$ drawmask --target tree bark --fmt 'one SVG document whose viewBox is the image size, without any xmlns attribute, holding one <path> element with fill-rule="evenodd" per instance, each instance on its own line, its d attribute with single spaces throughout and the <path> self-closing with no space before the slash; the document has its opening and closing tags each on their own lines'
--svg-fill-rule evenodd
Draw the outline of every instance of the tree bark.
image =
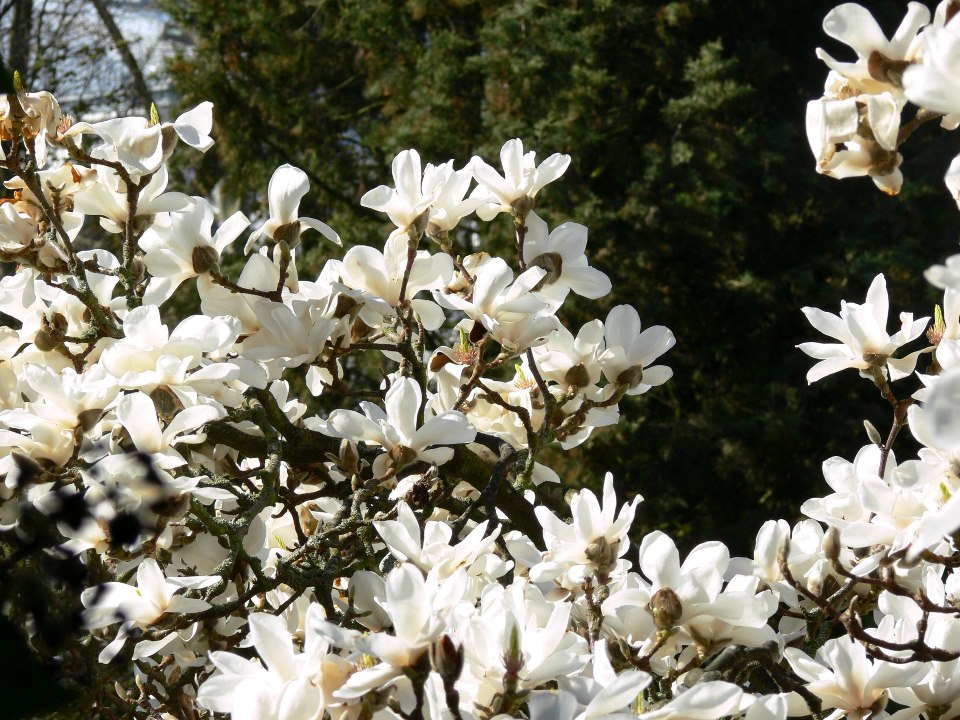
<svg viewBox="0 0 960 720">
<path fill-rule="evenodd" d="M 31 38 L 33 31 L 33 0 L 13 0 L 13 9 L 14 13 L 11 25 L 8 49 L 8 57 L 10 72 L 19 71 L 25 82 L 29 79 L 30 69 L 30 54 Z"/>
<path fill-rule="evenodd" d="M 144 107 L 146 117 L 150 117 L 150 108 L 153 103 L 153 99 L 141 69 L 130 48 L 129 42 L 124 36 L 114 19 L 112 14 L 107 6 L 106 0 L 90 0 L 119 53 L 124 64 L 131 77 L 135 93 Z"/>
</svg>

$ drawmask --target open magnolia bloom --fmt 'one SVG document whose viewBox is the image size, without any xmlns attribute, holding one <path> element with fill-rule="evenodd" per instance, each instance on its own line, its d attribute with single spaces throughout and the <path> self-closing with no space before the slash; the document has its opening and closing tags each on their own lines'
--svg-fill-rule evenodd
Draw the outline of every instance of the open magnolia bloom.
<svg viewBox="0 0 960 720">
<path fill-rule="evenodd" d="M 904 66 L 916 57 L 922 45 L 918 36 L 921 28 L 930 21 L 930 12 L 922 3 L 910 2 L 905 17 L 891 39 L 887 38 L 869 10 L 856 3 L 845 3 L 834 8 L 824 19 L 823 28 L 826 34 L 848 45 L 856 52 L 858 59 L 855 63 L 839 62 L 822 49 L 817 48 L 817 56 L 831 68 L 864 92 L 873 94 L 889 90 L 898 92 L 902 82 Z"/>
<path fill-rule="evenodd" d="M 390 467 L 398 469 L 415 461 L 442 464 L 453 458 L 453 448 L 434 446 L 468 443 L 475 439 L 476 433 L 462 413 L 452 410 L 426 419 L 421 426 L 417 427 L 417 417 L 423 397 L 420 386 L 411 378 L 397 378 L 386 393 L 385 410 L 369 402 L 360 403 L 364 414 L 349 410 L 338 409 L 331 413 L 324 432 L 338 437 L 356 439 L 382 446 L 386 453 L 376 457 L 373 468 L 375 476 L 382 477 Z"/>
<path fill-rule="evenodd" d="M 301 234 L 307 229 L 313 229 L 335 244 L 341 245 L 340 237 L 329 225 L 317 219 L 299 216 L 299 206 L 303 198 L 309 190 L 309 181 L 305 171 L 288 164 L 279 167 L 272 176 L 268 186 L 269 218 L 259 229 L 250 235 L 243 252 L 249 253 L 262 234 L 277 241 L 284 240 L 292 249 L 297 246 Z"/>
<path fill-rule="evenodd" d="M 470 166 L 479 185 L 471 196 L 480 202 L 476 213 L 482 220 L 489 221 L 501 212 L 512 212 L 523 218 L 533 207 L 533 201 L 539 191 L 546 185 L 562 176 L 570 163 L 570 156 L 556 153 L 537 165 L 535 151 L 523 152 L 523 142 L 518 138 L 506 142 L 501 149 L 500 158 L 503 171 L 502 175 L 476 155 L 471 160 Z"/>
<path fill-rule="evenodd" d="M 807 383 L 812 383 L 830 374 L 849 368 L 858 369 L 862 377 L 873 378 L 870 369 L 886 370 L 894 381 L 912 374 L 922 350 L 911 353 L 902 358 L 891 357 L 900 347 L 920 336 L 926 328 L 929 316 L 914 320 L 912 313 L 900 313 L 901 329 L 892 335 L 888 335 L 886 329 L 889 305 L 885 279 L 881 273 L 875 277 L 868 291 L 865 304 L 842 302 L 839 316 L 811 307 L 804 307 L 803 311 L 810 323 L 819 331 L 840 341 L 840 344 L 804 343 L 796 346 L 808 355 L 821 361 L 807 372 Z"/>
</svg>

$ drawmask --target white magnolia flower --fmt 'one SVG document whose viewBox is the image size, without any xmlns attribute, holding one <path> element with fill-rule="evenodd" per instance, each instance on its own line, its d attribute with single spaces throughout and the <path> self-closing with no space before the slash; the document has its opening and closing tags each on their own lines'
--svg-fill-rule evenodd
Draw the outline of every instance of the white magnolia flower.
<svg viewBox="0 0 960 720">
<path fill-rule="evenodd" d="M 111 119 L 93 124 L 83 122 L 75 123 L 61 135 L 61 139 L 77 137 L 86 134 L 98 135 L 106 145 L 94 149 L 93 156 L 121 163 L 134 181 L 157 171 L 172 151 L 177 136 L 186 143 L 204 153 L 214 142 L 209 136 L 212 126 L 212 102 L 203 102 L 191 110 L 182 114 L 172 123 L 157 123 L 142 117 L 135 116 Z"/>
<path fill-rule="evenodd" d="M 139 244 L 145 253 L 143 257 L 150 279 L 142 303 L 149 305 L 159 305 L 166 301 L 185 280 L 218 268 L 220 255 L 250 224 L 246 216 L 240 212 L 234 213 L 222 223 L 215 233 L 211 232 L 214 218 L 213 209 L 209 202 L 200 197 L 193 197 L 193 204 L 182 211 L 171 213 L 167 222 L 156 222 L 140 237 Z"/>
<path fill-rule="evenodd" d="M 659 365 L 651 366 L 652 362 L 674 346 L 675 340 L 673 333 L 665 326 L 653 326 L 641 332 L 641 321 L 635 308 L 627 305 L 620 305 L 613 308 L 608 314 L 604 325 L 605 331 L 606 348 L 599 356 L 603 374 L 611 384 L 627 387 L 627 395 L 638 395 L 669 380 L 673 373 L 669 367 Z"/>
<path fill-rule="evenodd" d="M 845 3 L 831 10 L 824 19 L 823 28 L 826 34 L 848 45 L 856 52 L 858 58 L 855 63 L 839 62 L 822 49 L 817 49 L 817 56 L 831 68 L 863 92 L 874 94 L 888 90 L 900 91 L 902 64 L 915 58 L 922 44 L 918 34 L 921 28 L 930 21 L 930 11 L 919 2 L 910 2 L 906 15 L 891 39 L 887 38 L 870 12 L 861 5 L 854 3 Z"/>
<path fill-rule="evenodd" d="M 357 245 L 348 250 L 339 266 L 340 280 L 349 288 L 368 292 L 395 307 L 401 302 L 400 291 L 408 260 L 408 239 L 404 233 L 392 233 L 387 240 L 382 253 L 369 246 Z M 425 290 L 437 290 L 449 284 L 453 277 L 453 262 L 449 255 L 443 253 L 431 254 L 426 251 L 416 251 L 408 278 L 404 300 L 408 300 L 428 330 L 435 330 L 444 322 L 445 315 L 432 300 L 414 299 L 416 294 Z"/>
<path fill-rule="evenodd" d="M 397 507 L 398 520 L 376 521 L 372 524 L 383 539 L 391 553 L 400 561 L 412 563 L 425 572 L 434 571 L 442 581 L 461 568 L 466 568 L 469 575 L 485 574 L 493 558 L 491 551 L 500 532 L 499 526 L 488 534 L 486 522 L 479 524 L 459 542 L 452 544 L 453 530 L 448 523 L 437 521 L 426 521 L 422 535 L 420 526 L 412 510 L 406 502 L 400 502 Z M 504 573 L 508 569 L 499 562 L 493 562 L 497 570 L 502 569 Z M 494 577 L 487 576 L 488 583 Z"/>
<path fill-rule="evenodd" d="M 117 622 L 123 623 L 115 638 L 99 655 L 100 662 L 108 662 L 119 652 L 133 627 L 147 628 L 167 613 L 192 613 L 202 611 L 210 606 L 207 602 L 175 594 L 184 589 L 199 589 L 215 584 L 221 578 L 203 576 L 167 578 L 155 560 L 149 557 L 139 564 L 136 575 L 136 586 L 118 582 L 111 582 L 86 589 L 80 597 L 85 607 L 84 618 L 86 626 L 91 629 L 106 627 Z M 157 651 L 150 646 L 146 648 Z M 141 656 L 152 654 L 148 652 Z"/>
<path fill-rule="evenodd" d="M 397 228 L 404 232 L 412 226 L 418 236 L 425 229 L 429 215 L 428 210 L 442 190 L 445 177 L 443 172 L 428 164 L 425 172 L 421 173 L 421 160 L 417 151 L 411 149 L 400 152 L 393 160 L 392 169 L 395 188 L 381 185 L 365 193 L 359 203 L 364 207 L 386 213 Z M 448 169 L 452 170 L 452 160 Z"/>
<path fill-rule="evenodd" d="M 75 211 L 82 214 L 100 216 L 100 224 L 108 232 L 120 234 L 129 218 L 129 207 L 125 186 L 113 170 L 101 165 L 96 167 L 97 181 L 90 184 L 75 195 Z M 151 175 L 148 183 L 139 192 L 135 220 L 150 222 L 157 213 L 182 210 L 187 208 L 192 201 L 187 195 L 177 192 L 164 192 L 169 177 L 165 165 Z"/>
<path fill-rule="evenodd" d="M 808 342 L 796 346 L 808 355 L 821 361 L 807 372 L 807 382 L 812 383 L 832 373 L 849 368 L 859 369 L 862 377 L 873 378 L 867 371 L 873 368 L 886 368 L 894 381 L 913 372 L 922 349 L 899 359 L 891 357 L 901 346 L 917 338 L 923 333 L 929 319 L 925 317 L 914 321 L 912 313 L 900 313 L 901 329 L 893 335 L 888 335 L 886 329 L 889 304 L 884 275 L 880 274 L 875 277 L 868 291 L 865 304 L 842 302 L 839 316 L 809 306 L 802 309 L 810 323 L 819 331 L 841 342 L 833 344 Z"/>
<path fill-rule="evenodd" d="M 316 632 L 316 625 L 324 620 L 323 607 L 311 603 L 306 615 L 303 652 L 295 652 L 292 638 L 285 619 L 268 613 L 252 613 L 248 619 L 252 641 L 261 660 L 248 660 L 232 653 L 217 651 L 210 653 L 210 660 L 218 671 L 199 686 L 197 693 L 197 704 L 213 712 L 230 714 L 232 718 L 255 718 L 259 720 L 320 720 L 328 708 L 342 704 L 332 696 L 343 684 L 354 668 L 353 664 L 329 650 L 329 642 Z"/>
<path fill-rule="evenodd" d="M 469 317 L 483 326 L 506 350 L 516 353 L 545 342 L 551 333 L 560 327 L 559 319 L 548 313 L 548 305 L 537 297 L 533 290 L 547 274 L 542 268 L 531 267 L 514 280 L 513 272 L 502 258 L 491 258 L 476 270 L 470 300 L 456 294 L 434 295 L 441 304 L 462 311 Z"/>
<path fill-rule="evenodd" d="M 504 173 L 502 176 L 493 168 L 476 155 L 470 160 L 470 167 L 479 185 L 471 195 L 482 203 L 477 209 L 477 215 L 487 222 L 500 213 L 518 211 L 514 204 L 519 200 L 525 199 L 531 201 L 544 186 L 563 175 L 570 163 L 570 156 L 556 153 L 537 165 L 534 150 L 524 154 L 522 140 L 514 139 L 506 142 L 499 153 Z M 527 209 L 533 209 L 529 201 Z"/>
<path fill-rule="evenodd" d="M 38 168 L 45 166 L 47 155 L 47 135 L 55 136 L 57 128 L 62 119 L 59 105 L 53 95 L 48 92 L 30 93 L 20 90 L 16 94 L 19 105 L 23 112 L 23 117 L 16 118 L 22 123 L 21 133 L 30 151 L 36 159 Z M 14 120 L 14 105 L 5 93 L 0 98 L 0 139 L 9 141 Z M 4 151 L 0 147 L 0 160 L 5 159 Z"/>
<path fill-rule="evenodd" d="M 358 440 L 382 446 L 386 452 L 375 459 L 373 470 L 375 475 L 382 476 L 390 466 L 399 468 L 415 461 L 442 464 L 453 458 L 453 448 L 444 446 L 472 442 L 477 434 L 461 412 L 448 411 L 436 416 L 426 417 L 422 426 L 417 427 L 417 417 L 423 397 L 420 386 L 413 379 L 404 377 L 394 381 L 385 396 L 385 409 L 366 401 L 361 403 L 364 414 L 338 408 L 330 414 L 326 431 L 334 436 Z"/>
<path fill-rule="evenodd" d="M 841 99 L 826 97 L 807 104 L 806 125 L 808 140 L 817 162 L 816 172 L 840 179 L 851 177 L 870 176 L 879 189 L 892 195 L 900 191 L 903 179 L 899 168 L 903 158 L 897 151 L 902 103 L 889 92 L 876 95 L 863 95 Z M 844 149 L 837 149 L 842 144 L 846 145 Z"/>
<path fill-rule="evenodd" d="M 960 29 L 955 22 L 943 27 L 932 27 L 923 34 L 924 47 L 922 63 L 914 64 L 907 68 L 903 75 L 904 91 L 910 101 L 929 110 L 949 115 L 960 112 L 960 33 Z"/>
<path fill-rule="evenodd" d="M 291 247 L 295 247 L 300 236 L 306 229 L 313 229 L 321 233 L 324 237 L 338 245 L 342 244 L 338 234 L 324 222 L 311 217 L 299 217 L 299 204 L 309 190 L 309 181 L 305 171 L 285 163 L 274 172 L 268 186 L 269 218 L 258 230 L 251 234 L 243 251 L 248 255 L 261 234 L 276 240 L 285 239 Z M 283 233 L 282 239 L 277 233 Z"/>
<path fill-rule="evenodd" d="M 806 684 L 807 689 L 821 700 L 824 710 L 837 709 L 827 717 L 835 718 L 845 717 L 851 720 L 863 720 L 884 710 L 889 694 L 889 688 L 909 686 L 919 683 L 927 672 L 926 665 L 916 662 L 900 664 L 870 660 L 862 644 L 847 636 L 827 641 L 817 652 L 815 661 L 801 650 L 793 647 L 785 649 L 784 655 L 793 670 Z M 809 714 L 809 707 L 795 692 L 788 697 L 788 711 L 791 716 Z"/>
<path fill-rule="evenodd" d="M 587 244 L 587 228 L 577 223 L 563 223 L 548 234 L 547 224 L 533 212 L 527 216 L 527 232 L 522 251 L 526 266 L 540 267 L 547 272 L 537 288 L 538 295 L 547 300 L 551 308 L 558 309 L 570 290 L 578 295 L 592 299 L 603 297 L 610 292 L 611 282 L 604 273 L 588 265 L 584 252 Z"/>
<path fill-rule="evenodd" d="M 644 499 L 639 494 L 629 503 L 622 506 L 618 514 L 612 474 L 607 472 L 604 479 L 602 506 L 594 493 L 586 489 L 578 491 L 570 501 L 572 524 L 565 523 L 546 507 L 539 504 L 534 510 L 543 530 L 547 551 L 542 564 L 530 571 L 537 581 L 554 579 L 564 574 L 567 587 L 576 587 L 595 573 L 603 578 L 624 572 L 628 564 L 620 560 L 629 548 L 628 532 L 633 521 L 637 505 Z"/>
</svg>

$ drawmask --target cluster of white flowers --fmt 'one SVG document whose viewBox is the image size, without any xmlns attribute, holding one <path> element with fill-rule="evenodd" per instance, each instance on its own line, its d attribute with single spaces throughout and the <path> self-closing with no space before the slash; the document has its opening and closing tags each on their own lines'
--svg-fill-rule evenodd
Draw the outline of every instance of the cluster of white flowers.
<svg viewBox="0 0 960 720">
<path fill-rule="evenodd" d="M 621 304 L 572 333 L 556 315 L 570 292 L 595 300 L 611 292 L 610 279 L 587 262 L 587 228 L 570 221 L 551 230 L 534 211 L 539 191 L 565 173 L 571 158 L 556 153 L 541 163 L 515 139 L 502 146 L 501 172 L 480 159 L 423 166 L 416 150 L 402 151 L 393 162 L 393 185 L 373 188 L 360 201 L 394 224 L 382 247 L 353 246 L 335 260 L 340 236 L 324 222 L 299 215 L 309 178 L 290 164 L 278 168 L 267 187 L 269 214 L 242 246 L 234 244 L 252 223 L 241 213 L 218 220 L 208 200 L 167 191 L 167 162 L 180 140 L 203 152 L 211 146 L 212 107 L 206 102 L 170 123 L 132 116 L 89 125 L 63 116 L 54 97 L 22 90 L 0 99 L 0 149 L 13 197 L 0 202 L 0 256 L 17 270 L 0 280 L 0 309 L 17 324 L 0 330 L 0 534 L 15 540 L 24 517 L 47 516 L 61 536 L 53 552 L 79 557 L 99 580 L 82 593 L 84 631 L 103 662 L 132 663 L 133 688 L 117 684 L 118 705 L 126 717 L 177 718 L 185 712 L 263 720 L 660 718 L 782 720 L 788 716 L 883 718 L 889 700 L 899 704 L 896 719 L 950 720 L 960 714 L 960 556 L 960 255 L 927 273 L 947 293 L 923 347 L 895 357 L 929 327 L 904 312 L 898 332 L 888 335 L 886 281 L 878 275 L 861 304 L 843 302 L 839 316 L 805 307 L 811 325 L 839 342 L 799 346 L 820 361 L 807 375 L 810 382 L 850 367 L 877 385 L 893 409 L 888 437 L 867 425 L 871 443 L 852 460 L 828 459 L 823 473 L 834 494 L 805 502 L 802 522 L 770 521 L 759 530 L 753 558 L 733 558 L 721 542 L 701 543 L 682 559 L 672 538 L 654 531 L 632 546 L 630 532 L 641 496 L 620 505 L 609 474 L 600 497 L 585 489 L 560 502 L 540 485 L 562 481 L 541 459 L 547 445 L 574 448 L 598 428 L 618 423 L 620 401 L 665 383 L 673 373 L 657 361 L 675 342 L 665 326 L 643 328 L 636 309 Z M 960 31 L 947 0 L 934 19 L 916 2 L 891 41 L 861 6 L 844 4 L 827 15 L 825 30 L 854 48 L 859 60 L 846 64 L 820 52 L 831 69 L 827 97 L 809 105 L 808 128 L 820 171 L 839 177 L 867 174 L 889 192 L 900 187 L 901 113 L 909 100 L 960 122 L 960 74 L 951 59 Z M 476 251 L 481 224 L 511 217 L 518 247 L 510 259 Z M 314 280 L 298 274 L 298 250 L 313 229 L 332 254 Z M 924 447 L 916 459 L 897 463 L 891 445 L 905 426 Z M 116 251 L 79 249 L 95 224 L 116 237 Z M 200 314 L 167 323 L 182 293 L 198 294 Z M 899 399 L 891 384 L 917 374 L 923 387 Z M 243 264 L 233 279 L 223 268 L 231 255 Z M 61 512 L 80 501 L 82 517 Z M 361 373 L 362 357 L 381 372 Z"/>
</svg>

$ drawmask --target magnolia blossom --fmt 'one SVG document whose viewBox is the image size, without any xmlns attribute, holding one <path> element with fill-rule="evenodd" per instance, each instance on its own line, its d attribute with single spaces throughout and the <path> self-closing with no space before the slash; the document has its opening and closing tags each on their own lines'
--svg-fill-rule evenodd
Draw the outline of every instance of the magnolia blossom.
<svg viewBox="0 0 960 720">
<path fill-rule="evenodd" d="M 191 613 L 201 611 L 209 607 L 207 602 L 175 594 L 182 589 L 198 589 L 214 584 L 219 578 L 202 576 L 178 578 L 167 578 L 155 560 L 146 558 L 138 567 L 136 577 L 136 587 L 124 583 L 112 582 L 86 589 L 80 597 L 85 607 L 84 618 L 87 627 L 94 629 L 105 627 L 118 622 L 123 623 L 114 641 L 104 648 L 99 657 L 101 662 L 108 662 L 119 652 L 132 629 L 136 627 L 145 628 L 167 613 Z M 150 647 L 147 656 L 161 647 Z"/>
<path fill-rule="evenodd" d="M 238 655 L 220 651 L 211 652 L 210 660 L 218 671 L 199 686 L 196 703 L 213 712 L 230 714 L 234 718 L 256 718 L 260 720 L 319 720 L 328 708 L 342 704 L 332 696 L 354 669 L 350 662 L 330 651 L 329 643 L 316 632 L 316 626 L 325 618 L 321 606 L 312 603 L 306 617 L 306 635 L 303 652 L 296 652 L 284 619 L 267 613 L 253 613 L 248 619 L 252 641 L 261 661 L 247 660 Z"/>
<path fill-rule="evenodd" d="M 960 113 L 960 29 L 954 22 L 945 27 L 931 28 L 923 34 L 924 49 L 922 63 L 915 64 L 907 68 L 903 75 L 904 91 L 910 101 L 931 111 L 949 114 Z"/>
<path fill-rule="evenodd" d="M 829 717 L 862 720 L 882 712 L 886 704 L 890 688 L 909 686 L 919 683 L 926 673 L 926 667 L 920 663 L 893 664 L 869 659 L 863 646 L 848 636 L 827 641 L 818 651 L 814 660 L 797 648 L 786 648 L 784 655 L 794 672 L 805 681 L 807 690 L 820 699 L 824 709 L 836 709 Z M 809 714 L 809 707 L 795 692 L 789 695 L 788 713 L 792 716 Z"/>
<path fill-rule="evenodd" d="M 889 303 L 884 275 L 875 276 L 868 291 L 865 304 L 842 302 L 839 316 L 811 307 L 804 307 L 803 311 L 810 323 L 819 331 L 840 341 L 840 344 L 804 343 L 796 346 L 808 355 L 821 361 L 807 372 L 807 383 L 812 383 L 830 374 L 848 368 L 859 369 L 863 377 L 872 377 L 867 371 L 872 368 L 881 369 L 886 368 L 894 381 L 912 373 L 922 349 L 899 359 L 891 357 L 901 346 L 919 337 L 926 327 L 929 317 L 924 317 L 914 321 L 912 313 L 900 313 L 901 329 L 893 335 L 888 335 L 886 329 Z"/>
<path fill-rule="evenodd" d="M 826 98 L 808 103 L 806 121 L 808 141 L 817 160 L 816 170 L 820 173 L 840 179 L 849 177 L 870 176 L 879 189 L 889 194 L 897 194 L 900 190 L 903 179 L 899 167 L 903 158 L 897 151 L 902 103 L 889 92 L 876 95 L 864 95 L 842 99 Z M 837 149 L 843 143 L 846 149 Z M 860 112 L 865 105 L 866 113 Z"/>
<path fill-rule="evenodd" d="M 38 167 L 42 167 L 46 164 L 47 152 L 47 135 L 54 136 L 61 119 L 60 107 L 53 95 L 48 92 L 28 93 L 20 89 L 13 95 L 0 95 L 0 140 L 11 140 L 14 120 L 21 122 L 21 134 L 37 163 Z M 0 160 L 5 159 L 4 151 L 0 147 Z"/>
<path fill-rule="evenodd" d="M 828 66 L 865 92 L 876 93 L 891 89 L 896 89 L 900 86 L 903 61 L 910 61 L 916 56 L 921 45 L 918 36 L 920 29 L 930 21 L 930 11 L 919 2 L 910 2 L 906 16 L 892 37 L 888 40 L 871 13 L 861 5 L 854 3 L 845 3 L 834 8 L 824 19 L 823 28 L 826 34 L 848 45 L 856 52 L 858 59 L 855 63 L 839 62 L 821 48 L 816 53 Z"/>
<path fill-rule="evenodd" d="M 476 214 L 483 220 L 488 221 L 503 211 L 525 216 L 532 208 L 533 200 L 541 188 L 563 175 L 570 163 L 570 156 L 556 153 L 537 165 L 534 150 L 524 154 L 522 140 L 514 139 L 503 144 L 500 154 L 503 176 L 476 155 L 471 159 L 470 166 L 479 185 L 471 196 L 480 201 Z M 520 200 L 529 206 L 525 210 L 517 205 Z"/>
<path fill-rule="evenodd" d="M 584 253 L 587 242 L 587 227 L 576 223 L 563 223 L 548 234 L 546 223 L 533 212 L 527 218 L 527 232 L 522 250 L 524 260 L 528 266 L 537 266 L 547 271 L 537 288 L 540 297 L 546 299 L 552 308 L 560 306 L 569 291 L 588 298 L 595 299 L 607 295 L 611 288 L 610 280 L 604 273 L 587 265 L 587 259 Z"/>
<path fill-rule="evenodd" d="M 314 218 L 299 216 L 299 204 L 309 190 L 309 181 L 305 171 L 285 163 L 274 172 L 268 186 L 269 218 L 258 230 L 251 234 L 244 249 L 244 253 L 249 253 L 261 234 L 275 240 L 285 240 L 291 248 L 296 246 L 302 233 L 307 229 L 313 229 L 337 245 L 341 245 L 339 235 L 325 223 Z"/>
<path fill-rule="evenodd" d="M 421 159 L 416 150 L 404 150 L 395 157 L 392 164 L 392 172 L 396 188 L 381 185 L 365 193 L 359 202 L 362 206 L 386 213 L 399 230 L 405 231 L 409 228 L 414 228 L 418 236 L 425 228 L 429 215 L 428 210 L 443 188 L 444 174 L 432 165 L 428 165 L 425 173 L 421 174 Z"/>
<path fill-rule="evenodd" d="M 641 321 L 635 308 L 627 305 L 615 306 L 608 314 L 604 326 L 606 349 L 598 356 L 603 374 L 612 385 L 625 388 L 627 395 L 638 395 L 669 380 L 673 374 L 670 368 L 659 365 L 651 366 L 652 362 L 674 345 L 676 341 L 672 331 L 662 326 L 653 326 L 641 332 Z"/>
<path fill-rule="evenodd" d="M 422 426 L 417 427 L 417 416 L 423 399 L 421 387 L 411 378 L 398 378 L 386 393 L 385 410 L 370 402 L 361 402 L 364 416 L 354 411 L 338 409 L 331 413 L 325 431 L 339 437 L 356 439 L 382 446 L 387 453 L 377 457 L 373 469 L 375 475 L 382 476 L 390 466 L 400 468 L 415 461 L 443 464 L 453 457 L 453 448 L 435 446 L 468 443 L 474 440 L 476 433 L 462 413 L 452 410 L 426 419 Z"/>
<path fill-rule="evenodd" d="M 204 273 L 219 269 L 219 258 L 222 253 L 250 224 L 246 216 L 240 212 L 234 213 L 221 224 L 216 233 L 212 233 L 213 209 L 209 202 L 199 197 L 194 197 L 191 205 L 179 212 L 173 212 L 166 223 L 155 222 L 140 238 L 139 245 L 145 252 L 143 259 L 151 278 L 143 298 L 144 303 L 151 305 L 160 305 L 172 296 L 181 283 L 188 279 Z"/>
</svg>

